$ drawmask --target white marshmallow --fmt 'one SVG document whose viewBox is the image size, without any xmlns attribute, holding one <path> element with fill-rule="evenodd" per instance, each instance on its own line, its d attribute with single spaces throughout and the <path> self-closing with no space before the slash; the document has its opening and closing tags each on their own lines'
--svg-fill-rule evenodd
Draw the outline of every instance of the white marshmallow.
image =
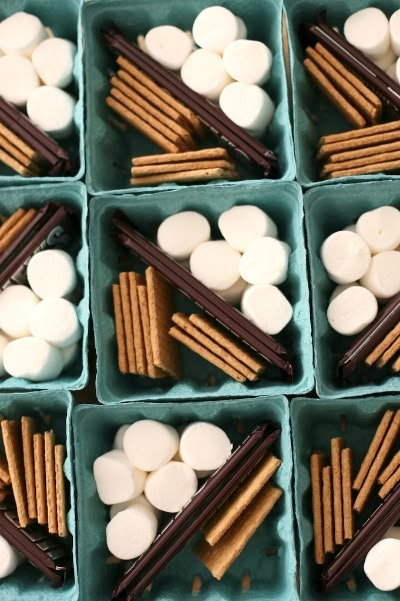
<svg viewBox="0 0 400 601">
<path fill-rule="evenodd" d="M 397 208 L 390 206 L 383 206 L 374 210 L 366 212 L 360 216 L 356 224 L 356 228 L 357 234 L 363 238 L 369 247 L 372 254 L 379 253 L 383 251 L 396 249 L 400 242 L 400 212 Z"/>
<path fill-rule="evenodd" d="M 76 101 L 71 95 L 60 89 L 52 86 L 42 86 L 30 94 L 27 103 L 27 112 L 28 116 L 34 124 L 53 137 L 58 139 L 66 137 L 72 132 L 74 123 L 74 113 Z"/>
<path fill-rule="evenodd" d="M 277 287 L 267 284 L 261 284 L 248 287 L 243 295 L 241 305 L 242 311 L 247 318 L 264 332 L 270 335 L 275 335 L 280 333 L 291 320 L 293 313 L 292 306 L 283 294 Z"/>
<path fill-rule="evenodd" d="M 180 69 L 192 51 L 193 47 L 193 43 L 187 34 L 182 30 L 174 26 L 168 25 L 162 25 L 149 30 L 144 39 L 146 49 L 148 54 L 166 68 L 176 71 Z"/>
<path fill-rule="evenodd" d="M 24 557 L 2 536 L 0 536 L 0 579 L 5 578 L 10 575 L 16 570 L 19 565 L 25 561 Z"/>
<path fill-rule="evenodd" d="M 39 298 L 26 286 L 20 285 L 11 285 L 0 293 L 0 327 L 6 334 L 12 338 L 19 338 L 31 335 L 29 324 L 32 311 L 39 302 Z"/>
<path fill-rule="evenodd" d="M 391 46 L 394 52 L 398 56 L 400 56 L 400 9 L 399 9 L 393 13 L 390 18 L 389 23 L 391 43 Z"/>
<path fill-rule="evenodd" d="M 374 64 L 380 68 L 385 71 L 393 64 L 396 59 L 396 56 L 390 46 L 388 50 L 384 55 L 383 55 L 379 58 L 373 60 Z"/>
<path fill-rule="evenodd" d="M 386 69 L 386 73 L 395 81 L 398 82 L 397 71 L 397 64 L 399 59 L 398 59 Z"/>
<path fill-rule="evenodd" d="M 396 539 L 387 538 L 380 541 L 372 547 L 365 558 L 364 567 L 365 574 L 376 588 L 382 591 L 391 591 L 400 588 L 400 572 L 399 568 L 400 546 L 400 541 Z"/>
<path fill-rule="evenodd" d="M 251 84 L 235 82 L 226 86 L 222 92 L 219 101 L 221 110 L 235 123 L 239 126 L 250 132 L 254 130 L 260 131 L 265 129 L 273 118 L 275 107 L 269 96 L 261 87 Z"/>
<path fill-rule="evenodd" d="M 124 450 L 123 441 L 126 432 L 129 428 L 131 424 L 127 424 L 120 426 L 120 427 L 117 431 L 114 438 L 113 447 L 115 449 Z"/>
<path fill-rule="evenodd" d="M 58 349 L 60 350 L 63 357 L 63 364 L 64 362 L 63 370 L 67 369 L 69 366 L 73 364 L 78 356 L 81 347 L 79 343 L 75 343 L 63 349 Z"/>
<path fill-rule="evenodd" d="M 64 366 L 62 354 L 59 349 L 53 346 L 43 339 L 34 337 L 25 337 L 12 341 L 5 347 L 3 355 L 4 368 L 12 377 L 23 378 L 36 382 L 55 379 L 59 376 Z"/>
<path fill-rule="evenodd" d="M 157 533 L 158 521 L 154 514 L 142 504 L 136 504 L 122 511 L 118 512 L 107 525 L 106 532 L 107 545 L 110 552 L 116 557 L 123 560 L 133 559 L 139 556 L 147 550 L 155 539 Z"/>
<path fill-rule="evenodd" d="M 357 286 L 360 284 L 357 282 L 352 282 L 354 283 L 344 284 L 340 284 L 336 286 L 330 297 L 329 302 L 331 302 L 340 294 L 344 291 L 353 286 Z"/>
<path fill-rule="evenodd" d="M 246 39 L 248 34 L 246 25 L 244 21 L 240 17 L 236 16 L 236 17 L 238 24 L 239 32 L 238 30 L 238 35 L 237 39 Z"/>
<path fill-rule="evenodd" d="M 248 284 L 242 278 L 238 278 L 240 279 L 230 287 L 224 290 L 212 290 L 222 298 L 228 303 L 234 305 L 240 303 L 243 294 Z"/>
<path fill-rule="evenodd" d="M 251 284 L 268 284 L 277 285 L 283 283 L 287 277 L 288 263 L 291 250 L 287 244 L 274 238 L 264 237 L 251 241 L 240 260 L 239 269 L 241 277 L 247 282 Z"/>
<path fill-rule="evenodd" d="M 177 432 L 172 426 L 153 420 L 148 420 L 139 420 L 130 426 L 126 432 L 123 441 L 124 449 L 132 464 L 143 470 L 148 471 L 156 470 L 167 464 L 174 456 L 178 449 L 179 445 L 179 437 Z"/>
<path fill-rule="evenodd" d="M 243 35 L 243 26 L 235 15 L 229 10 L 221 6 L 213 6 L 204 9 L 199 13 L 194 22 L 192 31 L 194 40 L 199 47 L 211 50 L 222 54 L 224 50 L 229 44 Z"/>
<path fill-rule="evenodd" d="M 349 336 L 357 334 L 360 332 L 374 320 L 378 311 L 378 304 L 374 295 L 368 290 L 362 286 L 357 285 L 348 288 L 334 298 L 329 304 L 327 312 L 327 318 L 330 325 L 335 331 L 342 335 Z"/>
<path fill-rule="evenodd" d="M 188 87 L 210 100 L 216 102 L 219 100 L 221 93 L 227 85 L 233 81 L 225 70 L 221 56 L 214 51 L 203 49 L 199 49 L 190 54 L 181 69 L 181 77 L 183 81 Z"/>
<path fill-rule="evenodd" d="M 400 291 L 400 251 L 385 251 L 373 256 L 371 262 L 369 269 L 361 280 L 361 285 L 367 288 L 379 299 L 389 299 Z"/>
<path fill-rule="evenodd" d="M 2 56 L 0 59 L 0 96 L 9 102 L 20 108 L 24 108 L 29 98 L 34 91 L 38 89 L 40 82 L 38 77 L 29 59 L 21 56 Z"/>
<path fill-rule="evenodd" d="M 53 37 L 40 43 L 33 52 L 31 59 L 37 73 L 44 84 L 48 86 L 54 86 L 60 88 L 65 88 L 71 83 L 73 76 L 74 59 L 77 51 L 76 45 L 68 40 L 55 37 Z"/>
<path fill-rule="evenodd" d="M 378 59 L 388 51 L 390 44 L 390 37 L 389 22 L 382 10 L 374 7 L 369 7 L 358 11 L 349 16 L 345 22 L 344 27 L 344 35 L 347 40 L 362 52 L 373 60 Z"/>
<path fill-rule="evenodd" d="M 200 244 L 193 252 L 190 257 L 190 267 L 192 274 L 206 286 L 216 291 L 225 290 L 238 282 L 240 276 L 239 269 L 240 253 L 230 247 L 228 243 L 223 240 L 216 240 Z"/>
<path fill-rule="evenodd" d="M 164 252 L 177 261 L 184 261 L 188 259 L 195 248 L 202 243 L 210 239 L 211 232 L 209 223 L 205 217 L 199 213 L 194 211 L 183 211 L 170 216 L 163 221 L 159 227 L 157 233 L 157 241 L 158 245 Z"/>
<path fill-rule="evenodd" d="M 263 43 L 258 41 L 240 39 L 231 43 L 225 48 L 223 56 L 223 63 L 226 71 L 236 81 L 249 84 L 263 85 L 269 80 L 272 63 L 272 54 L 269 48 Z"/>
<path fill-rule="evenodd" d="M 23 12 L 18 12 L 5 19 L 0 24 L 0 47 L 5 54 L 16 55 L 23 55 L 29 58 L 37 45 L 43 40 L 47 38 L 47 33 L 41 21 L 35 16 L 31 14 Z"/>
<path fill-rule="evenodd" d="M 6 375 L 6 371 L 4 367 L 3 358 L 4 350 L 5 348 L 11 340 L 4 334 L 0 332 L 0 377 L 2 377 Z"/>
<path fill-rule="evenodd" d="M 223 212 L 218 219 L 218 226 L 222 235 L 231 247 L 240 252 L 244 252 L 253 240 L 266 236 L 276 239 L 278 234 L 276 225 L 273 221 L 265 212 L 256 206 L 252 205 L 239 205 Z"/>
<path fill-rule="evenodd" d="M 154 513 L 157 518 L 159 517 L 159 510 L 152 506 L 151 504 L 144 495 L 145 494 L 140 494 L 139 496 L 127 501 L 119 503 L 114 504 L 110 506 L 110 520 L 121 511 L 125 510 L 129 507 L 134 506 L 138 504 L 144 506 Z"/>
<path fill-rule="evenodd" d="M 365 241 L 357 234 L 350 231 L 343 230 L 334 233 L 327 238 L 322 245 L 320 253 L 322 262 L 330 277 L 333 281 L 339 284 L 345 284 L 353 282 L 361 278 L 368 270 L 371 260 L 371 253 Z"/>
<path fill-rule="evenodd" d="M 77 277 L 75 263 L 71 256 L 63 250 L 55 249 L 50 249 L 37 252 L 28 263 L 27 272 L 27 278 L 30 286 L 37 296 L 43 299 L 64 297 L 72 293 L 77 284 Z"/>
<path fill-rule="evenodd" d="M 196 475 L 193 469 L 188 465 L 184 463 L 176 461 L 171 461 L 158 470 L 151 473 L 146 480 L 145 489 L 145 494 L 150 503 L 158 509 L 170 513 L 174 513 L 180 511 L 193 496 L 196 493 L 198 484 Z"/>
<path fill-rule="evenodd" d="M 31 314 L 29 324 L 32 335 L 39 337 L 60 348 L 66 348 L 78 341 L 82 335 L 82 329 L 77 316 L 76 307 L 68 300 L 61 298 L 50 298 L 41 301 L 34 309 Z"/>
<path fill-rule="evenodd" d="M 187 426 L 183 431 L 181 437 L 179 450 L 182 461 L 197 471 L 212 471 L 217 469 L 223 465 L 230 455 L 233 446 L 225 432 L 220 428 L 212 423 L 204 422 L 196 422 Z"/>
<path fill-rule="evenodd" d="M 146 478 L 146 473 L 132 465 L 125 453 L 118 449 L 114 449 L 96 458 L 94 462 L 93 467 L 93 473 L 96 484 L 98 494 L 102 502 L 108 505 L 131 500 L 140 495 L 143 491 Z"/>
</svg>

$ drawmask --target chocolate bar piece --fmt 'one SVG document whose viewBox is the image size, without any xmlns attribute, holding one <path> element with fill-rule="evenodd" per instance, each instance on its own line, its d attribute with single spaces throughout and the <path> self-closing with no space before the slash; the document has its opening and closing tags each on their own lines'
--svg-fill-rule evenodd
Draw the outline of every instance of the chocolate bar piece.
<svg viewBox="0 0 400 601">
<path fill-rule="evenodd" d="M 270 422 L 257 427 L 247 438 L 232 454 L 222 467 L 213 474 L 199 490 L 192 499 L 167 525 L 148 550 L 137 560 L 116 585 L 112 598 L 116 600 L 124 598 L 128 601 L 133 600 L 169 562 L 190 539 L 197 532 L 201 529 L 212 514 L 218 509 L 261 459 L 279 436 L 281 429 Z"/>
<path fill-rule="evenodd" d="M 65 544 L 61 543 L 59 538 L 55 536 L 50 536 L 44 527 L 38 526 L 29 526 L 26 528 L 20 528 L 16 512 L 0 508 L 0 534 L 12 545 L 33 565 L 46 577 L 51 581 L 52 587 L 57 588 L 63 585 L 67 578 L 72 575 L 73 569 L 73 562 L 71 552 Z"/>
<path fill-rule="evenodd" d="M 121 212 L 115 212 L 113 222 L 119 231 L 117 235 L 121 243 L 131 250 L 147 263 L 156 269 L 172 284 L 202 308 L 220 323 L 252 348 L 270 363 L 286 372 L 291 379 L 293 376 L 293 367 L 288 358 L 288 354 L 285 348 L 273 338 L 264 333 L 247 319 L 243 314 L 219 297 L 205 286 L 184 268 L 162 252 L 156 245 L 151 242 L 135 229 Z"/>
</svg>

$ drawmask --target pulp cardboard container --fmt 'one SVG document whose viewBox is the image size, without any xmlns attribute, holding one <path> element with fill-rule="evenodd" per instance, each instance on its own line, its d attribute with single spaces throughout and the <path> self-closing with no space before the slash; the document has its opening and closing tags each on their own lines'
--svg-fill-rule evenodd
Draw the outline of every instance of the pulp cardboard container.
<svg viewBox="0 0 400 601">
<path fill-rule="evenodd" d="M 72 209 L 76 215 L 77 229 L 73 234 L 73 238 L 65 250 L 73 255 L 76 264 L 80 289 L 80 300 L 77 306 L 78 317 L 82 326 L 83 334 L 80 342 L 81 350 L 77 358 L 72 365 L 55 380 L 40 382 L 33 382 L 20 378 L 6 377 L 0 378 L 0 390 L 12 389 L 33 390 L 48 389 L 52 390 L 63 389 L 74 390 L 84 388 L 88 379 L 88 348 L 89 312 L 89 254 L 86 234 L 87 204 L 86 189 L 83 184 L 77 182 L 52 185 L 0 188 L 0 214 L 7 216 L 11 214 L 21 207 L 40 207 L 51 201 L 56 201 Z"/>
<path fill-rule="evenodd" d="M 299 390 L 308 391 L 313 387 L 313 376 L 308 291 L 302 223 L 302 200 L 300 187 L 294 183 L 267 184 L 253 183 L 245 183 L 234 187 L 225 188 L 223 196 L 219 187 L 197 187 L 136 197 L 131 195 L 117 196 L 100 196 L 92 199 L 91 211 L 90 243 L 92 268 L 91 277 L 92 305 L 97 356 L 97 389 L 99 400 L 104 403 L 133 400 L 153 400 L 179 398 L 235 397 L 252 395 L 297 394 Z M 199 211 L 208 218 L 212 227 L 212 238 L 221 238 L 217 225 L 218 215 L 234 205 L 251 203 L 258 206 L 267 212 L 277 224 L 280 238 L 290 245 L 292 252 L 289 263 L 288 279 L 280 287 L 294 307 L 294 318 L 277 338 L 286 346 L 293 356 L 295 374 L 293 383 L 289 383 L 280 378 L 280 374 L 272 375 L 250 385 L 239 384 L 181 345 L 182 354 L 183 378 L 180 382 L 157 380 L 119 373 L 117 363 L 117 353 L 112 296 L 112 284 L 118 282 L 118 274 L 122 271 L 143 270 L 144 266 L 134 255 L 123 248 L 113 235 L 112 217 L 116 209 L 122 210 L 136 225 L 140 231 L 153 238 L 159 225 L 167 216 L 185 210 Z M 177 310 L 187 312 L 200 311 L 197 307 L 180 293 L 176 293 Z M 216 380 L 211 386 L 209 376 Z"/>
<path fill-rule="evenodd" d="M 244 3 L 239 0 L 227 0 L 221 3 L 210 0 L 177 0 L 173 3 L 160 0 L 143 0 L 133 3 L 128 0 L 92 0 L 83 4 L 83 22 L 85 34 L 85 60 L 87 95 L 87 183 L 90 193 L 95 194 L 108 191 L 123 192 L 130 188 L 131 157 L 163 152 L 160 148 L 130 127 L 117 125 L 120 121 L 107 105 L 105 101 L 110 89 L 110 73 L 116 71 L 115 57 L 102 38 L 101 32 L 114 23 L 127 38 L 135 42 L 138 35 L 147 33 L 152 27 L 167 24 L 174 25 L 185 30 L 191 30 L 195 17 L 206 6 L 221 4 L 232 11 L 244 20 L 248 29 L 248 38 L 259 40 L 266 43 L 274 55 L 271 77 L 265 88 L 276 106 L 274 117 L 263 142 L 277 154 L 281 165 L 281 180 L 293 180 L 295 172 L 294 159 L 288 108 L 288 99 L 281 33 L 282 2 L 273 0 L 254 0 Z M 176 188 L 176 184 L 163 184 L 162 189 Z M 139 191 L 152 191 L 154 187 L 140 187 Z M 229 185 L 222 181 L 214 185 Z M 211 145 L 219 145 L 214 140 Z"/>
<path fill-rule="evenodd" d="M 192 583 L 195 576 L 201 577 L 201 589 L 195 596 L 200 601 L 238 601 L 244 597 L 252 601 L 271 600 L 293 601 L 298 600 L 295 579 L 296 566 L 294 548 L 291 482 L 292 462 L 288 415 L 288 404 L 284 397 L 261 398 L 229 401 L 194 403 L 169 402 L 165 403 L 131 403 L 122 405 L 104 406 L 81 405 L 74 410 L 74 435 L 76 459 L 75 466 L 78 490 L 79 571 L 81 599 L 95 599 L 99 601 L 108 601 L 111 597 L 111 591 L 122 571 L 122 565 L 112 565 L 106 560 L 110 555 L 107 548 L 105 531 L 108 520 L 108 509 L 98 498 L 92 470 L 93 462 L 98 456 L 111 449 L 115 433 L 120 425 L 133 422 L 140 419 L 154 419 L 176 426 L 196 420 L 209 421 L 223 427 L 236 447 L 256 425 L 265 420 L 271 420 L 281 425 L 282 433 L 272 450 L 283 460 L 272 481 L 282 488 L 284 493 L 270 514 L 259 528 L 221 582 L 217 582 L 191 551 L 195 543 L 191 541 L 152 582 L 151 601 L 178 601 L 192 597 Z M 235 418 L 240 415 L 243 423 L 243 431 L 240 435 L 236 429 Z M 247 575 L 250 579 L 250 589 L 242 592 L 242 578 Z M 272 547 L 276 547 L 278 554 L 267 553 Z"/>
<path fill-rule="evenodd" d="M 387 369 L 364 368 L 360 365 L 347 384 L 342 385 L 336 375 L 336 366 L 339 359 L 350 346 L 355 337 L 341 336 L 330 327 L 326 315 L 330 297 L 336 285 L 329 277 L 320 259 L 320 249 L 323 242 L 329 235 L 355 222 L 362 213 L 386 205 L 390 205 L 400 208 L 397 182 L 383 182 L 363 183 L 317 187 L 307 192 L 304 199 L 310 264 L 313 316 L 315 369 L 317 392 L 321 397 L 333 398 L 376 394 L 386 392 L 396 392 L 400 390 L 400 379 L 397 375 L 390 376 Z"/>
<path fill-rule="evenodd" d="M 22 11 L 30 13 L 38 17 L 46 27 L 50 27 L 55 36 L 65 38 L 77 44 L 77 52 L 74 63 L 73 81 L 66 89 L 77 101 L 74 116 L 74 131 L 72 135 L 59 141 L 60 145 L 67 151 L 71 159 L 73 169 L 71 174 L 67 176 L 37 177 L 24 177 L 17 175 L 10 169 L 0 162 L 0 186 L 4 186 L 37 184 L 78 180 L 82 178 L 84 173 L 84 128 L 83 117 L 84 93 L 82 55 L 83 54 L 81 37 L 80 0 L 63 0 L 57 3 L 50 0 L 2 0 L 0 7 L 0 21 L 17 12 Z"/>
</svg>

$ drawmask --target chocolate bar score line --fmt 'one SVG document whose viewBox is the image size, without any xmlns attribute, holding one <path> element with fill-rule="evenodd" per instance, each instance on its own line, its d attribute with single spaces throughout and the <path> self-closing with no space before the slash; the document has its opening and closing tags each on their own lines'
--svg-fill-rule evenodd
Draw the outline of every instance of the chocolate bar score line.
<svg viewBox="0 0 400 601">
<path fill-rule="evenodd" d="M 223 504 L 230 495 L 261 459 L 265 453 L 280 436 L 281 428 L 271 423 L 267 423 L 257 427 L 233 453 L 228 459 L 206 482 L 178 515 L 171 520 L 157 538 L 147 552 L 143 554 L 120 580 L 115 587 L 112 598 L 116 600 L 124 598 L 128 601 L 133 600 L 154 578 L 205 523 L 215 510 Z"/>
<path fill-rule="evenodd" d="M 221 299 L 190 274 L 187 270 L 168 257 L 133 227 L 120 212 L 115 212 L 113 222 L 119 231 L 117 236 L 121 243 L 135 253 L 147 263 L 159 271 L 172 284 L 206 311 L 220 323 L 252 348 L 270 363 L 280 368 L 287 373 L 289 377 L 293 378 L 293 365 L 287 360 L 288 354 L 285 348 L 271 337 L 264 333 L 251 323 L 241 313 Z"/>
</svg>

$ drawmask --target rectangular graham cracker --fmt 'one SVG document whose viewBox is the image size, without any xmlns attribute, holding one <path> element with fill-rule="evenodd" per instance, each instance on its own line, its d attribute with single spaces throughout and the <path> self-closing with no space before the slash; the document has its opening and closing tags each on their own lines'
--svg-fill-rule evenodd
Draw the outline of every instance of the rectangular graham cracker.
<svg viewBox="0 0 400 601">
<path fill-rule="evenodd" d="M 16 505 L 20 526 L 24 529 L 29 523 L 28 507 L 26 492 L 24 472 L 22 443 L 21 434 L 21 423 L 16 421 L 2 420 L 1 425 L 3 441 L 11 480 L 11 484 Z"/>
<path fill-rule="evenodd" d="M 343 545 L 344 541 L 343 530 L 343 512 L 342 489 L 341 453 L 343 446 L 343 440 L 339 437 L 331 439 L 331 457 L 332 469 L 333 491 L 334 526 L 335 532 L 335 545 Z"/>
<path fill-rule="evenodd" d="M 0 227 L 0 240 L 19 222 L 26 212 L 24 208 L 20 208 L 16 211 L 4 221 Z"/>
<path fill-rule="evenodd" d="M 120 286 L 114 283 L 112 286 L 113 301 L 115 325 L 117 349 L 118 355 L 118 365 L 120 372 L 124 374 L 128 373 L 129 368 L 128 363 L 127 349 L 123 317 L 121 293 Z"/>
<path fill-rule="evenodd" d="M 347 131 L 335 134 L 331 134 L 321 137 L 319 142 L 320 146 L 344 142 L 351 144 L 351 141 L 361 138 L 365 139 L 371 136 L 386 134 L 390 132 L 396 132 L 397 139 L 400 139 L 400 121 L 397 120 L 386 123 L 371 126 L 361 129 Z M 364 146 L 371 146 L 367 141 Z M 374 138 L 374 144 L 376 141 Z"/>
<path fill-rule="evenodd" d="M 28 145 L 12 131 L 4 125 L 5 124 L 0 123 L 0 134 L 12 144 L 19 149 L 22 153 L 28 157 L 33 161 L 37 161 L 40 159 L 40 155 Z"/>
<path fill-rule="evenodd" d="M 140 166 L 133 166 L 131 169 L 131 176 L 136 177 L 149 176 L 165 174 L 185 172 L 189 172 L 193 170 L 201 170 L 217 168 L 227 170 L 234 170 L 235 166 L 233 162 L 222 159 L 211 159 L 209 160 L 202 160 L 183 162 L 161 164 Z"/>
<path fill-rule="evenodd" d="M 392 331 L 388 333 L 385 337 L 370 354 L 364 361 L 370 366 L 372 366 L 392 344 L 400 335 L 400 321 Z"/>
<path fill-rule="evenodd" d="M 53 431 L 44 432 L 45 463 L 46 485 L 47 508 L 48 520 L 48 529 L 50 534 L 58 534 L 57 513 L 56 475 L 55 472 L 55 439 Z"/>
<path fill-rule="evenodd" d="M 333 505 L 332 476 L 332 470 L 331 466 L 325 466 L 322 470 L 322 482 L 323 492 L 322 496 L 323 504 L 323 514 L 324 536 L 324 550 L 326 554 L 334 553 L 335 544 L 334 539 Z"/>
<path fill-rule="evenodd" d="M 44 439 L 42 434 L 36 433 L 33 437 L 34 456 L 35 476 L 36 495 L 37 515 L 37 519 L 39 524 L 43 525 L 47 524 L 47 504 L 46 483 L 45 462 Z"/>
<path fill-rule="evenodd" d="M 231 159 L 226 149 L 221 147 L 215 147 L 217 148 L 212 148 L 189 151 L 178 153 L 161 154 L 136 157 L 132 158 L 132 164 L 134 167 L 154 165 L 172 163 L 206 160 L 223 160 L 230 161 Z"/>
<path fill-rule="evenodd" d="M 174 182 L 181 183 L 190 183 L 203 181 L 220 180 L 225 179 L 223 180 L 235 181 L 240 179 L 240 177 L 236 171 L 232 169 L 216 168 L 197 169 L 164 174 L 143 176 L 131 178 L 131 185 L 154 185 L 162 183 Z"/>
<path fill-rule="evenodd" d="M 37 518 L 36 495 L 34 457 L 33 438 L 36 428 L 36 423 L 34 419 L 30 417 L 24 416 L 21 419 L 21 427 L 25 478 L 27 499 L 28 505 L 28 512 L 29 518 L 33 519 Z"/>
<path fill-rule="evenodd" d="M 378 478 L 378 483 L 382 485 L 392 476 L 395 470 L 399 467 L 400 467 L 400 451 L 398 451 L 394 456 L 388 465 Z"/>
<path fill-rule="evenodd" d="M 18 174 L 25 177 L 29 177 L 35 174 L 28 168 L 23 165 L 13 157 L 7 152 L 0 147 L 0 161 L 2 162 Z"/>
<path fill-rule="evenodd" d="M 144 340 L 143 328 L 139 303 L 138 290 L 138 285 L 144 284 L 144 279 L 139 273 L 129 272 L 128 275 L 130 291 L 130 297 L 132 318 L 134 342 L 137 373 L 140 375 L 148 375 L 147 370 L 147 364 Z"/>
<path fill-rule="evenodd" d="M 147 287 L 144 285 L 138 285 L 137 288 L 140 312 L 141 323 L 143 330 L 143 335 L 147 366 L 148 376 L 152 378 L 159 378 L 167 376 L 162 370 L 155 366 L 154 362 L 151 342 L 150 323 L 148 305 L 148 300 Z"/>
<path fill-rule="evenodd" d="M 400 481 L 400 465 L 386 481 L 380 489 L 378 493 L 382 500 L 383 499 L 387 496 Z"/>
<path fill-rule="evenodd" d="M 181 377 L 178 346 L 169 333 L 172 316 L 174 312 L 174 303 L 172 287 L 166 281 L 153 267 L 146 268 L 146 279 L 147 287 L 151 342 L 154 364 L 177 380 Z"/>
<path fill-rule="evenodd" d="M 376 147 L 375 155 L 349 160 L 351 161 L 336 163 L 328 163 L 324 165 L 321 171 L 321 177 L 325 177 L 330 175 L 330 173 L 336 172 L 339 170 L 343 171 L 348 170 L 354 170 L 362 168 L 376 167 L 378 169 L 383 164 L 400 160 L 400 150 L 393 151 L 388 153 L 379 153 L 379 147 Z"/>
<path fill-rule="evenodd" d="M 353 482 L 353 490 L 359 491 L 363 484 L 381 445 L 393 419 L 394 411 L 388 409 L 384 414 L 372 440 L 370 445 L 359 470 Z"/>
<path fill-rule="evenodd" d="M 324 464 L 324 456 L 320 453 L 312 453 L 310 461 L 311 487 L 312 493 L 313 528 L 314 534 L 314 554 L 316 564 L 320 565 L 324 563 L 325 559 L 323 525 L 322 484 L 322 472 Z"/>
<path fill-rule="evenodd" d="M 352 160 L 375 155 L 377 152 L 382 153 L 396 151 L 400 151 L 400 140 L 386 144 L 380 144 L 376 146 L 367 147 L 361 148 L 354 150 L 349 150 L 333 154 L 330 155 L 327 160 L 327 164 L 336 163 L 344 163 Z"/>
<path fill-rule="evenodd" d="M 119 280 L 122 311 L 126 346 L 126 350 L 128 361 L 128 367 L 129 373 L 136 374 L 137 372 L 136 356 L 134 342 L 134 337 L 131 302 L 129 276 L 127 272 L 123 272 L 119 274 Z"/>
<path fill-rule="evenodd" d="M 36 214 L 36 209 L 31 208 L 9 229 L 0 239 L 0 253 L 4 252 L 9 245 L 13 242 L 32 220 Z"/>
<path fill-rule="evenodd" d="M 9 470 L 6 458 L 4 456 L 0 456 L 0 478 L 2 482 L 6 485 L 10 485 L 11 483 L 10 473 Z"/>
<path fill-rule="evenodd" d="M 58 536 L 62 537 L 66 537 L 68 533 L 66 514 L 66 507 L 65 484 L 63 467 L 65 459 L 65 447 L 62 445 L 56 445 L 54 450 L 55 456 L 55 473 L 56 495 L 57 517 L 57 524 Z"/>
<path fill-rule="evenodd" d="M 359 149 L 375 147 L 379 149 L 379 145 L 400 141 L 400 133 L 397 129 L 386 133 L 379 133 L 372 135 L 362 136 L 355 138 L 351 138 L 336 142 L 324 143 L 322 144 L 320 139 L 319 149 L 317 155 L 317 159 L 322 160 L 327 158 L 334 153 L 343 152 L 350 150 L 353 151 Z M 358 131 L 366 131 L 362 129 Z"/>
<path fill-rule="evenodd" d="M 281 496 L 283 491 L 267 482 L 251 503 L 229 529 L 216 545 L 211 546 L 203 539 L 195 548 L 195 553 L 217 580 L 221 579 L 229 568 L 241 553 L 247 543 L 261 524 L 265 518 L 271 511 Z"/>
<path fill-rule="evenodd" d="M 352 498 L 352 486 L 353 464 L 353 458 L 352 449 L 348 448 L 344 448 L 341 453 L 342 481 L 343 514 L 344 534 L 344 540 L 350 540 L 354 534 L 354 516 Z"/>
<path fill-rule="evenodd" d="M 377 367 L 380 368 L 384 367 L 393 357 L 395 357 L 400 350 L 400 334 L 398 337 L 391 345 L 382 355 L 378 360 L 377 363 Z"/>
<path fill-rule="evenodd" d="M 35 170 L 35 165 L 30 158 L 23 153 L 6 138 L 0 133 L 0 147 L 11 156 L 15 158 L 20 164 L 28 168 L 33 167 Z"/>
</svg>

